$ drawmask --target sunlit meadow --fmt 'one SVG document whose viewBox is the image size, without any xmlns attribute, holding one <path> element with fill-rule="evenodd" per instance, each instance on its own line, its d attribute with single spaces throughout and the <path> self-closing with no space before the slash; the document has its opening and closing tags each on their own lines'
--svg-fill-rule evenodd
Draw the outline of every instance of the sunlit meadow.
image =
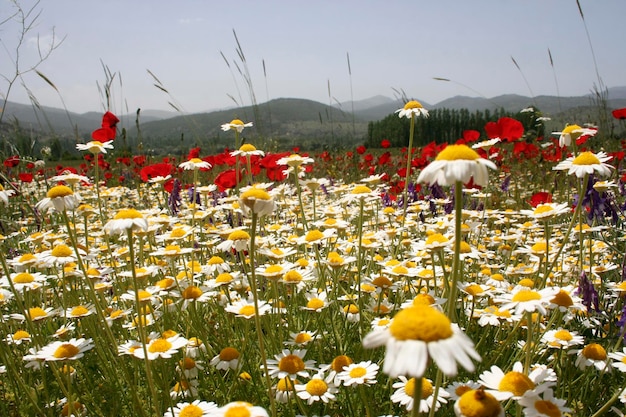
<svg viewBox="0 0 626 417">
<path fill-rule="evenodd" d="M 16 157 L 4 161 L 0 195 L 1 229 L 0 328 L 0 415 L 85 416 L 458 416 L 473 417 L 623 414 L 626 392 L 624 216 L 626 181 L 621 165 L 624 153 L 619 142 L 600 142 L 598 128 L 571 124 L 542 138 L 530 135 L 515 118 L 502 118 L 452 144 L 412 145 L 416 119 L 429 116 L 417 101 L 409 101 L 396 115 L 411 120 L 409 147 L 392 150 L 384 139 L 380 147 L 311 154 L 294 149 L 271 152 L 241 141 L 243 129 L 255 129 L 253 122 L 226 119 L 222 128 L 234 145 L 220 155 L 206 155 L 197 147 L 184 158 L 116 157 L 117 117 L 107 111 L 91 142 L 77 145 L 86 158 L 80 167 L 56 166 Z"/>
</svg>

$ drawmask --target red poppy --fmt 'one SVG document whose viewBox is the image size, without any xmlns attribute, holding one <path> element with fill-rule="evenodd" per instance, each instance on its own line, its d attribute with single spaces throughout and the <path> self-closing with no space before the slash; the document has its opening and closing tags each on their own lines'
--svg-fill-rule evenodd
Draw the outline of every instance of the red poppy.
<svg viewBox="0 0 626 417">
<path fill-rule="evenodd" d="M 33 178 L 33 174 L 31 173 L 19 173 L 18 175 L 19 179 L 23 182 L 29 183 L 32 182 Z"/>
<path fill-rule="evenodd" d="M 28 169 L 32 169 L 36 166 L 35 165 L 33 162 L 29 162 L 26 164 L 26 168 Z"/>
<path fill-rule="evenodd" d="M 157 163 L 150 165 L 146 166 L 141 169 L 140 174 L 141 179 L 145 182 L 149 181 L 151 178 L 160 177 L 166 177 L 169 175 L 171 175 L 174 169 L 174 166 L 168 163 Z"/>
<path fill-rule="evenodd" d="M 522 137 L 524 130 L 522 123 L 515 119 L 507 117 L 502 117 L 496 122 L 488 122 L 485 126 L 485 130 L 489 138 L 499 138 L 504 141 L 511 142 L 515 141 Z"/>
<path fill-rule="evenodd" d="M 116 160 L 117 163 L 119 164 L 123 164 L 127 166 L 129 166 L 131 161 L 130 157 L 118 157 Z"/>
<path fill-rule="evenodd" d="M 92 139 L 102 142 L 107 142 L 115 139 L 117 131 L 116 130 L 116 126 L 119 121 L 119 119 L 112 113 L 108 111 L 103 115 L 101 128 L 96 130 L 92 132 Z"/>
<path fill-rule="evenodd" d="M 146 156 L 144 155 L 137 155 L 132 158 L 134 163 L 139 166 L 143 166 L 145 164 L 146 160 Z"/>
<path fill-rule="evenodd" d="M 390 147 L 391 146 L 391 142 L 387 139 L 383 139 L 381 142 L 381 147 L 386 149 Z"/>
<path fill-rule="evenodd" d="M 362 145 L 361 145 L 357 147 L 356 150 L 358 154 L 364 154 L 366 151 L 366 147 Z"/>
<path fill-rule="evenodd" d="M 614 118 L 621 120 L 626 120 L 626 108 L 620 108 L 622 109 L 617 109 L 612 111 L 612 114 Z"/>
<path fill-rule="evenodd" d="M 214 184 L 218 186 L 220 192 L 226 191 L 224 190 L 229 189 L 234 188 L 237 184 L 236 171 L 235 169 L 230 169 L 222 172 L 214 179 Z M 241 180 L 242 174 L 240 171 L 239 177 Z"/>
<path fill-rule="evenodd" d="M 547 192 L 538 192 L 534 194 L 530 198 L 529 202 L 532 207 L 536 207 L 540 204 L 543 204 L 552 202 L 552 194 Z"/>
<path fill-rule="evenodd" d="M 200 152 L 200 147 L 198 147 L 190 149 L 187 159 L 188 160 L 194 159 L 195 158 L 199 158 Z"/>
<path fill-rule="evenodd" d="M 18 155 L 14 155 L 4 160 L 4 166 L 10 168 L 14 167 L 18 165 L 20 161 L 20 157 Z"/>
</svg>

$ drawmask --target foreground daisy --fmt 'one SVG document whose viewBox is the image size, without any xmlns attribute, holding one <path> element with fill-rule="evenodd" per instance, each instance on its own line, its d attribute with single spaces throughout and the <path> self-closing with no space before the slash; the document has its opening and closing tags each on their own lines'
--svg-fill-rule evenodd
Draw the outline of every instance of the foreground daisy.
<svg viewBox="0 0 626 417">
<path fill-rule="evenodd" d="M 148 229 L 148 222 L 140 212 L 133 208 L 129 209 L 122 209 L 115 215 L 113 219 L 106 223 L 104 227 L 104 231 L 109 234 L 120 234 L 130 230 L 136 231 L 140 230 L 144 231 Z"/>
<path fill-rule="evenodd" d="M 428 117 L 428 111 L 423 107 L 421 103 L 415 100 L 411 100 L 406 103 L 402 109 L 396 110 L 396 112 L 400 118 L 410 118 L 416 116 L 421 116 Z"/>
<path fill-rule="evenodd" d="M 351 364 L 343 369 L 345 370 L 337 374 L 336 378 L 346 386 L 367 384 L 368 385 L 372 385 L 376 383 L 376 377 L 379 369 L 378 365 L 369 361 Z"/>
<path fill-rule="evenodd" d="M 112 141 L 105 142 L 95 141 L 91 141 L 85 144 L 77 144 L 75 149 L 82 151 L 88 151 L 92 153 L 92 154 L 107 153 L 107 149 L 114 149 Z"/>
<path fill-rule="evenodd" d="M 187 161 L 183 162 L 179 165 L 179 167 L 185 170 L 211 169 L 212 165 L 210 163 L 199 158 L 192 158 Z"/>
<path fill-rule="evenodd" d="M 369 333 L 363 340 L 364 347 L 371 348 L 386 345 L 386 350 L 383 371 L 392 377 L 407 376 L 422 377 L 431 358 L 443 373 L 449 376 L 457 375 L 457 363 L 470 372 L 474 370 L 472 359 L 480 361 L 480 357 L 474 348 L 473 342 L 441 312 L 427 305 L 413 305 L 402 310 L 395 315 L 389 328 L 377 329 Z"/>
<path fill-rule="evenodd" d="M 565 400 L 555 398 L 551 389 L 549 389 L 540 394 L 532 392 L 528 392 L 523 397 L 518 400 L 518 404 L 525 408 L 523 411 L 525 416 L 533 417 L 552 416 L 561 416 L 571 412 L 573 410 L 565 406 L 566 402 Z"/>
<path fill-rule="evenodd" d="M 422 183 L 445 185 L 451 185 L 457 182 L 466 183 L 473 179 L 474 184 L 481 186 L 486 186 L 488 182 L 488 169 L 497 169 L 496 165 L 491 161 L 483 158 L 474 150 L 466 145 L 448 145 L 437 155 L 436 159 L 424 168 L 418 177 L 417 182 Z"/>
<path fill-rule="evenodd" d="M 576 141 L 582 136 L 593 136 L 597 133 L 597 129 L 584 128 L 575 124 L 566 126 L 561 132 L 552 132 L 553 135 L 559 135 L 559 146 L 562 147 L 571 146 L 572 140 Z"/>
<path fill-rule="evenodd" d="M 435 399 L 434 387 L 431 380 L 425 378 L 421 378 L 421 397 L 418 409 L 419 413 L 427 413 L 433 408 L 437 411 L 442 403 L 447 403 L 447 398 L 451 395 L 446 391 L 440 388 Z M 400 381 L 393 384 L 393 386 L 396 390 L 391 397 L 391 401 L 395 403 L 399 403 L 405 407 L 407 411 L 413 410 L 414 406 L 416 383 L 416 379 L 412 378 L 408 379 L 404 376 L 400 376 Z"/>
<path fill-rule="evenodd" d="M 455 415 L 458 417 L 505 417 L 504 410 L 501 404 L 494 396 L 480 388 L 478 389 L 473 389 L 466 392 L 456 401 L 454 407 Z"/>
<path fill-rule="evenodd" d="M 542 368 L 537 368 L 533 370 L 528 374 L 524 373 L 522 362 L 516 362 L 511 371 L 505 373 L 497 366 L 492 366 L 490 370 L 482 373 L 478 382 L 483 385 L 488 393 L 500 401 L 511 399 L 509 398 L 518 399 L 528 391 L 537 393 L 542 392 L 551 386 L 554 382 L 550 381 L 550 371 Z"/>
<path fill-rule="evenodd" d="M 177 335 L 169 338 L 160 338 L 152 339 L 147 345 L 145 355 L 143 349 L 138 349 L 134 350 L 133 355 L 138 358 L 143 359 L 147 356 L 147 359 L 152 360 L 159 358 L 169 358 L 178 352 L 182 348 L 186 346 L 188 341 L 184 338 Z"/>
<path fill-rule="evenodd" d="M 250 417 L 270 417 L 266 410 L 259 406 L 255 406 L 247 402 L 240 401 L 236 401 L 227 404 L 221 407 L 215 412 L 210 415 L 216 417 L 237 417 L 241 416 Z"/>
<path fill-rule="evenodd" d="M 230 123 L 226 123 L 221 125 L 221 129 L 224 131 L 232 130 L 236 130 L 239 134 L 243 131 L 245 127 L 252 127 L 253 123 L 251 122 L 245 123 L 239 119 L 233 119 Z"/>
<path fill-rule="evenodd" d="M 569 175 L 574 175 L 579 178 L 583 178 L 587 175 L 596 173 L 597 175 L 606 177 L 610 175 L 613 167 L 605 163 L 613 158 L 604 152 L 595 153 L 588 151 L 582 152 L 577 156 L 572 156 L 561 162 L 552 169 L 555 170 L 567 170 Z"/>
<path fill-rule="evenodd" d="M 94 346 L 92 339 L 86 339 L 82 338 L 78 339 L 73 338 L 68 341 L 57 341 L 45 346 L 36 353 L 36 358 L 45 361 L 57 361 L 76 360 L 82 358 L 85 352 L 93 348 Z"/>
<path fill-rule="evenodd" d="M 298 397 L 306 401 L 309 405 L 319 401 L 327 403 L 336 399 L 335 395 L 338 391 L 338 390 L 333 381 L 333 375 L 331 374 L 324 378 L 323 374 L 315 374 L 311 380 L 304 384 L 296 384 L 295 389 Z"/>
<path fill-rule="evenodd" d="M 179 403 L 164 413 L 163 417 L 201 417 L 210 416 L 218 410 L 218 407 L 215 403 L 198 400 L 196 400 L 191 403 L 183 402 L 184 403 Z"/>
<path fill-rule="evenodd" d="M 59 185 L 51 188 L 47 193 L 46 197 L 40 201 L 35 205 L 36 209 L 43 212 L 52 209 L 58 212 L 69 211 L 74 210 L 80 204 L 80 197 L 72 191 L 72 189 L 63 185 Z"/>
</svg>

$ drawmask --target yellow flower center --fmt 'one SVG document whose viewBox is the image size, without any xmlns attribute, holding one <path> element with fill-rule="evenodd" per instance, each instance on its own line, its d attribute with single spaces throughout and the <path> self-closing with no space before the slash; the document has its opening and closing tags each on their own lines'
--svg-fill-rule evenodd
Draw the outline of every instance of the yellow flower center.
<svg viewBox="0 0 626 417">
<path fill-rule="evenodd" d="M 565 341 L 570 341 L 574 338 L 573 337 L 569 331 L 562 329 L 555 332 L 554 337 L 557 339 Z"/>
<path fill-rule="evenodd" d="M 31 254 L 32 253 L 28 253 L 23 255 L 17 260 L 22 263 L 29 262 L 37 260 L 36 259 L 35 255 Z"/>
<path fill-rule="evenodd" d="M 19 340 L 27 338 L 30 338 L 30 334 L 27 332 L 23 330 L 18 330 L 12 335 L 13 340 Z"/>
<path fill-rule="evenodd" d="M 320 379 L 313 379 L 306 384 L 306 390 L 310 395 L 315 396 L 321 396 L 327 392 L 328 386 L 324 380 Z"/>
<path fill-rule="evenodd" d="M 229 273 L 222 273 L 218 275 L 216 279 L 216 283 L 228 283 L 232 281 L 233 279 L 232 275 Z"/>
<path fill-rule="evenodd" d="M 345 355 L 340 355 L 336 357 L 335 357 L 331 363 L 331 369 L 337 372 L 339 372 L 343 371 L 343 368 L 353 363 L 352 359 L 349 357 Z"/>
<path fill-rule="evenodd" d="M 470 295 L 475 296 L 476 296 L 484 292 L 483 288 L 480 285 L 476 284 L 471 284 L 465 288 L 465 291 L 469 293 Z"/>
<path fill-rule="evenodd" d="M 283 269 L 283 267 L 279 265 L 271 265 L 267 267 L 266 266 L 265 273 L 268 274 L 275 274 L 282 273 Z"/>
<path fill-rule="evenodd" d="M 308 242 L 311 242 L 322 239 L 324 236 L 322 232 L 316 229 L 312 230 L 309 230 L 306 235 L 304 239 Z"/>
<path fill-rule="evenodd" d="M 118 212 L 115 216 L 114 219 L 128 219 L 143 218 L 143 216 L 140 212 L 135 209 L 130 208 L 132 209 L 123 209 L 119 211 Z"/>
<path fill-rule="evenodd" d="M 437 155 L 436 160 L 444 160 L 448 161 L 461 160 L 475 160 L 480 159 L 480 155 L 475 151 L 471 148 L 466 145 L 460 144 L 461 145 L 451 144 L 453 145 L 448 145 Z"/>
<path fill-rule="evenodd" d="M 225 361 L 231 361 L 235 359 L 239 358 L 240 354 L 237 349 L 230 347 L 226 347 L 220 351 L 219 356 L 220 360 Z"/>
<path fill-rule="evenodd" d="M 236 230 L 229 234 L 228 239 L 229 240 L 233 241 L 242 240 L 246 240 L 250 239 L 250 235 L 246 232 L 242 230 Z"/>
<path fill-rule="evenodd" d="M 372 190 L 368 187 L 364 185 L 357 185 L 352 191 L 351 193 L 354 194 L 364 194 L 371 193 Z"/>
<path fill-rule="evenodd" d="M 174 228 L 170 233 L 170 237 L 176 238 L 185 236 L 186 232 L 183 228 Z"/>
<path fill-rule="evenodd" d="M 463 241 L 461 241 L 460 248 L 460 253 L 470 253 L 472 252 L 471 247 L 467 242 Z"/>
<path fill-rule="evenodd" d="M 417 295 L 416 295 L 413 300 L 413 305 L 424 305 L 429 306 L 435 304 L 436 300 L 430 294 L 426 293 L 421 293 Z"/>
<path fill-rule="evenodd" d="M 310 334 L 303 332 L 301 332 L 296 335 L 294 339 L 294 342 L 298 344 L 302 344 L 311 341 L 312 337 Z"/>
<path fill-rule="evenodd" d="M 219 265 L 224 263 L 225 262 L 224 259 L 218 256 L 213 256 L 209 259 L 208 264 L 209 265 Z"/>
<path fill-rule="evenodd" d="M 366 376 L 367 370 L 363 367 L 356 367 L 351 370 L 350 369 L 349 376 L 352 378 L 359 378 L 364 376 L 365 374 Z"/>
<path fill-rule="evenodd" d="M 606 350 L 600 345 L 596 343 L 591 343 L 583 348 L 582 353 L 583 356 L 588 359 L 601 361 L 606 360 L 607 356 Z"/>
<path fill-rule="evenodd" d="M 389 278 L 382 276 L 377 276 L 371 283 L 377 287 L 383 288 L 387 288 L 394 284 L 393 283 Z"/>
<path fill-rule="evenodd" d="M 290 377 L 288 376 L 287 376 L 279 380 L 276 387 L 278 391 L 286 392 L 287 391 L 292 391 L 294 386 L 294 384 L 298 382 L 297 380 L 292 381 Z"/>
<path fill-rule="evenodd" d="M 258 200 L 270 200 L 271 198 L 270 194 L 266 190 L 262 188 L 253 187 L 242 193 L 240 198 L 244 202 L 251 199 Z"/>
<path fill-rule="evenodd" d="M 186 288 L 185 288 L 181 294 L 183 298 L 188 300 L 191 299 L 195 300 L 201 296 L 202 296 L 203 292 L 199 287 L 195 286 L 190 286 Z"/>
<path fill-rule="evenodd" d="M 594 165 L 602 163 L 599 160 L 596 155 L 589 151 L 584 151 L 586 152 L 581 152 L 572 162 L 573 165 Z"/>
<path fill-rule="evenodd" d="M 432 384 L 426 378 L 421 378 L 422 384 L 421 398 L 424 399 L 428 398 L 434 392 Z M 413 397 L 415 390 L 415 382 L 416 382 L 415 378 L 410 378 L 407 382 L 404 387 L 405 393 L 411 397 Z"/>
<path fill-rule="evenodd" d="M 89 314 L 89 310 L 86 307 L 82 306 L 76 306 L 78 307 L 74 307 L 71 311 L 71 315 L 74 316 L 82 316 L 88 314 Z"/>
<path fill-rule="evenodd" d="M 242 121 L 239 119 L 234 119 L 229 123 L 232 125 L 244 125 L 243 121 Z"/>
<path fill-rule="evenodd" d="M 573 305 L 573 301 L 571 297 L 566 291 L 562 290 L 561 290 L 552 298 L 551 302 L 559 306 L 564 307 L 570 307 Z"/>
<path fill-rule="evenodd" d="M 526 375 L 522 373 L 514 371 L 506 373 L 500 382 L 498 388 L 499 391 L 508 392 L 512 392 L 516 396 L 520 396 L 524 394 L 528 390 L 534 389 L 535 385 L 531 379 Z"/>
<path fill-rule="evenodd" d="M 70 257 L 73 253 L 71 249 L 66 245 L 62 244 L 55 246 L 51 252 L 51 256 L 59 258 L 64 257 Z"/>
<path fill-rule="evenodd" d="M 185 407 L 181 409 L 179 414 L 177 415 L 180 417 L 201 417 L 204 415 L 204 411 L 199 407 L 193 404 L 189 404 L 185 406 Z"/>
<path fill-rule="evenodd" d="M 36 320 L 47 316 L 47 313 L 41 308 L 39 307 L 29 308 L 28 316 L 33 320 Z"/>
<path fill-rule="evenodd" d="M 305 364 L 303 360 L 297 355 L 293 354 L 289 354 L 280 359 L 278 366 L 280 371 L 286 372 L 289 374 L 297 374 L 305 369 Z"/>
<path fill-rule="evenodd" d="M 224 413 L 224 417 L 250 417 L 251 413 L 248 406 L 244 405 L 239 405 L 231 407 Z"/>
<path fill-rule="evenodd" d="M 501 409 L 501 403 L 490 394 L 481 389 L 477 390 L 469 390 L 462 395 L 458 401 L 458 406 L 463 416 L 468 417 L 496 417 L 500 415 Z"/>
<path fill-rule="evenodd" d="M 144 290 L 139 290 L 137 294 L 140 301 L 144 301 L 149 300 L 152 296 L 153 295 L 149 292 Z"/>
<path fill-rule="evenodd" d="M 554 209 L 551 205 L 547 204 L 540 204 L 534 209 L 533 214 L 537 215 L 542 214 L 548 213 L 549 212 L 554 211 Z"/>
<path fill-rule="evenodd" d="M 392 269 L 392 272 L 399 275 L 403 275 L 408 273 L 410 271 L 406 267 L 402 265 L 398 265 Z"/>
<path fill-rule="evenodd" d="M 75 356 L 80 352 L 79 348 L 70 343 L 66 343 L 61 345 L 57 348 L 53 354 L 54 357 L 58 359 L 67 359 Z"/>
<path fill-rule="evenodd" d="M 161 338 L 160 338 L 153 341 L 148 348 L 149 353 L 163 353 L 168 351 L 172 346 L 172 345 L 168 340 Z"/>
<path fill-rule="evenodd" d="M 323 308 L 325 304 L 324 301 L 318 298 L 311 298 L 307 303 L 306 307 L 310 309 L 317 310 Z"/>
<path fill-rule="evenodd" d="M 166 278 L 162 279 L 157 282 L 157 286 L 162 289 L 166 289 L 172 287 L 175 282 L 176 281 L 172 278 Z"/>
<path fill-rule="evenodd" d="M 22 272 L 24 273 L 19 273 L 13 278 L 13 282 L 17 284 L 21 283 L 23 284 L 30 283 L 34 281 L 34 277 L 29 273 L 28 273 Z"/>
<path fill-rule="evenodd" d="M 52 187 L 47 193 L 47 197 L 52 199 L 53 198 L 60 198 L 72 195 L 74 194 L 72 190 L 68 187 L 63 185 L 57 185 L 59 186 Z"/>
<path fill-rule="evenodd" d="M 398 340 L 418 340 L 426 342 L 432 342 L 444 339 L 450 338 L 453 334 L 450 320 L 442 313 L 429 306 L 417 304 L 419 305 L 413 305 L 398 312 L 394 318 L 389 328 L 391 335 Z"/>
<path fill-rule="evenodd" d="M 565 127 L 561 133 L 564 134 L 568 134 L 573 138 L 578 138 L 581 134 L 583 132 L 573 132 L 578 130 L 582 130 L 582 129 L 579 125 L 573 124 L 574 125 L 569 125 Z"/>
<path fill-rule="evenodd" d="M 297 283 L 301 282 L 303 278 L 301 274 L 295 270 L 291 270 L 284 275 L 283 278 L 284 281 L 289 282 Z"/>
<path fill-rule="evenodd" d="M 532 290 L 527 290 L 523 289 L 519 291 L 512 297 L 512 302 L 524 302 L 536 300 L 540 300 L 541 299 L 541 295 L 537 292 Z"/>
<path fill-rule="evenodd" d="M 534 286 L 534 282 L 532 279 L 528 278 L 523 278 L 525 279 L 521 279 L 518 284 L 521 286 L 529 288 L 533 288 Z"/>
<path fill-rule="evenodd" d="M 243 144 L 239 149 L 240 151 L 245 152 L 249 152 L 256 151 L 256 147 L 254 145 L 245 143 L 247 144 Z"/>
<path fill-rule="evenodd" d="M 538 242 L 531 246 L 531 248 L 532 252 L 537 253 L 545 253 L 545 252 L 547 248 L 546 242 Z"/>
<path fill-rule="evenodd" d="M 245 316 L 251 316 L 255 315 L 255 309 L 253 305 L 245 305 L 239 310 L 239 314 Z"/>
<path fill-rule="evenodd" d="M 435 243 L 446 243 L 450 240 L 449 239 L 439 233 L 432 233 L 426 240 L 426 245 L 431 245 Z"/>
<path fill-rule="evenodd" d="M 423 108 L 422 104 L 419 102 L 415 100 L 410 100 L 412 101 L 408 101 L 404 106 L 404 110 L 417 109 Z"/>
<path fill-rule="evenodd" d="M 558 406 L 550 401 L 543 400 L 539 400 L 534 403 L 535 408 L 539 413 L 541 415 L 545 415 L 549 417 L 560 417 L 562 414 Z"/>
<path fill-rule="evenodd" d="M 172 252 L 179 253 L 181 250 L 180 246 L 176 245 L 166 245 L 165 250 L 165 252 Z"/>
<path fill-rule="evenodd" d="M 349 304 L 343 308 L 344 313 L 351 314 L 355 314 L 359 313 L 359 309 L 357 305 L 355 304 Z"/>
</svg>

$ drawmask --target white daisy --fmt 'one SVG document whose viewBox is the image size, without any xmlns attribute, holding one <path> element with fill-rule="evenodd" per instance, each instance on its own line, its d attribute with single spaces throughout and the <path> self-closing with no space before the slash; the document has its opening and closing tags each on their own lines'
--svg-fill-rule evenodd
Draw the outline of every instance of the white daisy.
<svg viewBox="0 0 626 417">
<path fill-rule="evenodd" d="M 179 403 L 164 413 L 163 417 L 184 417 L 188 416 L 201 417 L 206 417 L 211 416 L 219 409 L 216 403 L 196 400 L 191 403 L 185 402 Z"/>
<path fill-rule="evenodd" d="M 152 360 L 159 358 L 169 358 L 176 354 L 179 350 L 187 345 L 188 341 L 179 335 L 168 338 L 155 338 L 150 340 L 146 347 L 146 353 L 143 348 L 134 350 L 133 355 L 138 358 L 143 359 L 147 356 L 147 359 Z"/>
<path fill-rule="evenodd" d="M 475 369 L 471 359 L 480 361 L 480 356 L 474 348 L 473 342 L 441 312 L 427 305 L 413 305 L 402 310 L 395 315 L 390 327 L 371 331 L 363 340 L 364 347 L 371 348 L 386 345 L 386 350 L 383 371 L 394 378 L 402 375 L 420 377 L 424 375 L 428 363 L 431 358 L 445 375 L 454 376 L 457 372 L 457 363 L 471 372 Z"/>
<path fill-rule="evenodd" d="M 434 407 L 437 411 L 442 403 L 447 403 L 447 399 L 450 395 L 448 392 L 440 388 L 436 399 L 434 396 L 434 388 L 431 380 L 425 378 L 421 378 L 421 397 L 419 407 L 419 413 L 428 413 Z M 391 401 L 395 403 L 399 403 L 405 407 L 408 412 L 414 409 L 414 399 L 416 378 L 412 378 L 408 379 L 404 376 L 399 376 L 400 381 L 393 384 L 392 387 L 397 389 L 391 396 Z"/>
<path fill-rule="evenodd" d="M 138 210 L 130 208 L 132 209 L 123 209 L 117 212 L 113 219 L 107 222 L 104 227 L 104 231 L 109 234 L 119 234 L 127 232 L 128 230 L 139 231 L 144 231 L 148 229 L 148 221 Z"/>
<path fill-rule="evenodd" d="M 73 210 L 79 206 L 81 199 L 79 195 L 74 193 L 69 187 L 62 185 L 58 185 L 51 188 L 47 193 L 45 198 L 38 202 L 34 207 L 38 210 L 44 212 L 52 209 L 58 212 L 69 211 Z"/>
<path fill-rule="evenodd" d="M 92 154 L 107 153 L 107 149 L 114 149 L 113 142 L 111 141 L 104 142 L 96 141 L 91 141 L 85 144 L 77 144 L 75 149 L 82 151 L 88 151 L 92 153 Z"/>
<path fill-rule="evenodd" d="M 245 123 L 242 121 L 238 119 L 233 119 L 230 123 L 226 123 L 221 125 L 221 129 L 224 131 L 235 130 L 239 133 L 243 131 L 245 127 L 250 127 L 254 126 L 252 122 Z"/>
<path fill-rule="evenodd" d="M 478 153 L 466 145 L 457 145 L 453 144 L 447 146 L 437 155 L 436 159 L 426 166 L 420 173 L 417 179 L 418 183 L 426 183 L 430 185 L 437 184 L 442 186 L 455 184 L 457 182 L 468 183 L 471 179 L 477 185 L 486 186 L 488 182 L 488 169 L 497 169 L 496 165 L 491 161 L 480 157 Z"/>
<path fill-rule="evenodd" d="M 376 383 L 376 377 L 378 373 L 379 367 L 378 365 L 369 361 L 366 361 L 358 363 L 353 363 L 344 368 L 344 370 L 336 375 L 337 380 L 341 381 L 342 384 L 346 386 L 367 384 L 368 385 L 372 385 Z"/>
<path fill-rule="evenodd" d="M 415 100 L 411 100 L 406 103 L 402 109 L 399 109 L 394 113 L 398 113 L 399 118 L 410 118 L 415 116 L 419 116 L 428 117 L 428 111 L 423 107 L 421 103 Z"/>
<path fill-rule="evenodd" d="M 36 357 L 45 361 L 54 361 L 77 360 L 84 356 L 84 353 L 94 347 L 93 340 L 82 338 L 78 339 L 73 338 L 67 341 L 55 341 L 45 346 L 36 353 Z"/>
<path fill-rule="evenodd" d="M 561 162 L 554 167 L 553 170 L 567 170 L 568 175 L 574 175 L 579 178 L 583 178 L 587 175 L 596 173 L 599 176 L 609 176 L 614 167 L 605 163 L 613 158 L 604 152 L 599 152 L 596 154 L 590 151 L 580 152 L 579 156 L 572 156 Z"/>
<path fill-rule="evenodd" d="M 338 389 L 334 383 L 332 374 L 325 377 L 320 372 L 312 377 L 306 384 L 296 384 L 295 389 L 298 397 L 306 401 L 310 405 L 316 402 L 320 401 L 324 403 L 327 403 L 336 399 L 335 395 L 338 391 Z"/>
</svg>

